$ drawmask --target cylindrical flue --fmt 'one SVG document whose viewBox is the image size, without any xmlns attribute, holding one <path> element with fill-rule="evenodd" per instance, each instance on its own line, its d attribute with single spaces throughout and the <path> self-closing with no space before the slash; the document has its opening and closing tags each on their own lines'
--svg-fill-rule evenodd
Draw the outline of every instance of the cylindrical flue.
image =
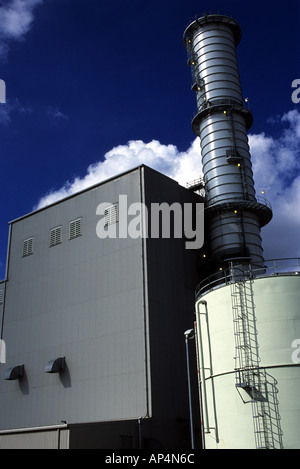
<svg viewBox="0 0 300 469">
<path fill-rule="evenodd" d="M 231 18 L 221 15 L 209 15 L 198 19 L 191 23 L 184 33 L 184 42 L 188 52 L 188 62 L 192 69 L 193 83 L 192 88 L 196 93 L 198 112 L 192 123 L 193 130 L 200 138 L 206 197 L 206 221 L 208 228 L 211 259 L 221 261 L 231 257 L 246 257 L 253 263 L 261 263 L 263 260 L 260 230 L 272 217 L 272 212 L 268 204 L 258 202 L 255 192 L 247 133 L 252 123 L 252 114 L 244 107 L 237 60 L 236 47 L 240 40 L 241 32 L 239 25 Z"/>
</svg>

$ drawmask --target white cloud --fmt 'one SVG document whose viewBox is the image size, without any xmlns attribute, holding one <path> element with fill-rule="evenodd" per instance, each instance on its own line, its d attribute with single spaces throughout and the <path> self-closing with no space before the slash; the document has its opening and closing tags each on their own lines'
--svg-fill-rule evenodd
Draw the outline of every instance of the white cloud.
<svg viewBox="0 0 300 469">
<path fill-rule="evenodd" d="M 255 183 L 258 195 L 261 190 L 265 190 L 265 195 L 272 205 L 273 209 L 273 218 L 269 225 L 262 229 L 264 252 L 265 258 L 292 257 L 300 257 L 300 131 L 300 114 L 296 109 L 283 115 L 280 121 L 284 127 L 280 136 L 276 139 L 267 136 L 263 133 L 258 135 L 249 135 L 249 142 L 251 151 Z"/>
<path fill-rule="evenodd" d="M 299 236 L 300 226 L 300 113 L 295 110 L 284 115 L 281 119 L 283 129 L 281 135 L 276 139 L 263 133 L 257 135 L 249 134 L 249 143 L 252 157 L 255 185 L 258 195 L 264 188 L 266 197 L 272 203 L 274 215 L 270 224 L 262 230 L 266 258 L 300 256 Z M 174 179 L 184 186 L 189 182 L 200 177 L 202 173 L 200 151 L 200 142 L 197 137 L 186 151 L 180 152 L 175 145 L 164 145 L 156 140 L 146 143 L 140 140 L 129 142 L 125 145 L 120 145 L 107 152 L 104 156 L 104 160 L 89 166 L 86 175 L 67 182 L 63 187 L 56 191 L 52 191 L 41 199 L 35 208 L 40 208 L 141 164 L 147 165 Z"/>
<path fill-rule="evenodd" d="M 9 50 L 8 44 L 10 40 L 19 40 L 23 39 L 25 34 L 30 30 L 34 17 L 33 11 L 35 7 L 43 2 L 43 0 L 8 0 L 0 8 L 0 58 L 5 59 Z"/>
<path fill-rule="evenodd" d="M 163 173 L 176 180 L 185 187 L 186 183 L 201 176 L 200 151 L 200 145 L 198 137 L 186 152 L 180 152 L 175 145 L 162 145 L 157 139 L 145 144 L 142 140 L 130 141 L 125 145 L 120 145 L 107 152 L 104 156 L 104 160 L 89 166 L 86 174 L 83 178 L 77 177 L 72 182 L 68 181 L 63 187 L 56 191 L 52 191 L 40 200 L 36 208 L 40 208 L 77 192 L 139 165 L 144 164 Z"/>
<path fill-rule="evenodd" d="M 52 120 L 68 120 L 68 116 L 62 112 L 61 111 L 58 107 L 54 107 L 49 105 L 46 109 L 46 113 L 50 118 Z"/>
<path fill-rule="evenodd" d="M 12 114 L 13 112 L 17 112 L 21 114 L 28 114 L 32 112 L 31 107 L 22 105 L 18 99 L 14 98 L 15 99 L 9 99 L 5 104 L 1 104 L 0 107 L 0 124 L 2 124 L 6 125 L 10 123 Z"/>
<path fill-rule="evenodd" d="M 1 104 L 0 107 L 0 124 L 4 124 L 5 125 L 9 123 L 10 121 L 10 114 L 11 110 L 8 104 Z"/>
<path fill-rule="evenodd" d="M 32 106 L 26 106 L 21 103 L 18 98 L 10 98 L 5 103 L 0 105 L 0 124 L 7 125 L 12 121 L 13 115 L 15 113 L 26 115 L 33 112 Z M 65 114 L 56 106 L 48 106 L 43 108 L 42 113 L 43 117 L 44 115 L 51 121 L 49 122 L 65 121 L 70 118 Z"/>
</svg>

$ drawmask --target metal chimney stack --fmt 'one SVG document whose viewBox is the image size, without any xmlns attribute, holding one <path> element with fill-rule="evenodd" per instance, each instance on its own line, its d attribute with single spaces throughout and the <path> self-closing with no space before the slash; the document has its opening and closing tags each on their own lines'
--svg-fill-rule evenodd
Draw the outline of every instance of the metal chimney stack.
<svg viewBox="0 0 300 469">
<path fill-rule="evenodd" d="M 196 92 L 197 106 L 197 113 L 192 122 L 192 128 L 201 141 L 201 148 L 205 188 L 206 218 L 207 235 L 209 239 L 210 259 L 216 264 L 231 258 L 245 258 L 245 262 L 262 265 L 263 261 L 263 253 L 260 232 L 261 227 L 267 224 L 272 219 L 272 211 L 266 200 L 260 201 L 255 193 L 247 133 L 252 124 L 252 114 L 244 105 L 242 94 L 237 60 L 236 49 L 241 37 L 241 31 L 237 22 L 229 17 L 221 15 L 208 15 L 195 20 L 189 25 L 184 34 L 184 42 L 188 52 L 188 63 L 191 67 L 193 79 L 192 90 Z"/>
</svg>

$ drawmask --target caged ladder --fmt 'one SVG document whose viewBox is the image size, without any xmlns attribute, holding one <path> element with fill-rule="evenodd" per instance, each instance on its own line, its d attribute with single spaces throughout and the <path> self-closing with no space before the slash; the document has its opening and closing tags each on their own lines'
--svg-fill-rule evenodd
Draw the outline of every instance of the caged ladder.
<svg viewBox="0 0 300 469">
<path fill-rule="evenodd" d="M 269 398 L 272 394 L 268 392 L 268 382 L 265 370 L 260 369 L 257 336 L 256 320 L 254 312 L 255 308 L 253 294 L 253 277 L 251 271 L 251 266 L 239 265 L 230 264 L 231 284 L 231 296 L 233 316 L 235 347 L 235 385 L 244 403 L 251 403 L 253 420 L 255 441 L 256 449 L 274 449 L 281 446 L 276 439 L 274 428 L 274 419 L 272 415 L 272 406 Z"/>
</svg>

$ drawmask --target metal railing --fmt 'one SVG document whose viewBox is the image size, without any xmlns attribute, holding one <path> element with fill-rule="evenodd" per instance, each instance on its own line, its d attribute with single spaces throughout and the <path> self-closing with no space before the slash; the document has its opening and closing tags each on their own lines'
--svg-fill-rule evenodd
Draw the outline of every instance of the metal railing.
<svg viewBox="0 0 300 469">
<path fill-rule="evenodd" d="M 265 198 L 267 197 L 255 195 L 256 200 L 259 204 L 267 206 L 272 212 L 272 207 L 271 202 L 267 199 Z"/>
<path fill-rule="evenodd" d="M 233 98 L 228 97 L 224 97 L 222 98 L 211 98 L 204 101 L 199 107 L 196 111 L 194 116 L 206 109 L 211 108 L 215 106 L 238 106 L 247 110 L 243 105 L 243 102 Z"/>
<path fill-rule="evenodd" d="M 206 187 L 205 186 L 204 180 L 201 176 L 200 178 L 194 180 L 186 183 L 186 188 L 188 189 L 196 186 L 202 188 Z"/>
<path fill-rule="evenodd" d="M 248 269 L 246 264 L 240 264 L 244 275 L 250 278 L 260 278 L 276 276 L 291 275 L 300 275 L 300 258 L 281 258 L 266 260 L 261 265 L 249 264 Z M 228 265 L 228 267 L 218 271 L 201 281 L 196 288 L 195 296 L 197 302 L 203 294 L 207 292 L 231 283 L 233 280 L 231 272 Z M 236 268 L 240 267 L 237 263 Z"/>
<path fill-rule="evenodd" d="M 241 198 L 241 193 L 236 196 L 232 193 L 230 194 L 223 194 L 212 197 L 214 198 L 209 199 L 208 204 L 207 202 L 208 207 L 211 206 L 229 202 L 234 204 L 235 203 L 247 203 L 251 202 L 255 204 L 256 203 L 261 204 L 259 205 L 268 207 L 272 212 L 272 206 L 270 201 L 263 196 L 254 195 L 246 199 Z M 218 199 L 216 200 L 214 202 L 214 199 Z"/>
</svg>

